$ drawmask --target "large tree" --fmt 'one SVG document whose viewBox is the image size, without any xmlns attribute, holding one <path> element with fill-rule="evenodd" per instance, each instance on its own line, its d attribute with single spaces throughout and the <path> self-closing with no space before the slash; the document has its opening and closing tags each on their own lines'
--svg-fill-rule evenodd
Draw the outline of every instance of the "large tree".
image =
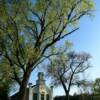
<svg viewBox="0 0 100 100">
<path fill-rule="evenodd" d="M 92 0 L 33 0 L 35 1 L 27 0 L 1 0 L 0 3 L 0 60 L 4 63 L 10 66 L 11 69 L 13 69 L 13 79 L 18 83 L 20 87 L 19 92 L 19 96 L 18 100 L 24 100 L 26 91 L 26 87 L 31 73 L 36 67 L 39 64 L 45 59 L 45 55 L 49 57 L 49 56 L 53 55 L 48 53 L 49 50 L 51 46 L 61 39 L 62 39 L 72 33 L 79 29 L 78 25 L 77 25 L 79 20 L 85 15 L 90 15 L 94 8 L 94 5 Z M 21 74 L 21 75 L 16 74 L 19 70 Z"/>
<path fill-rule="evenodd" d="M 86 71 L 89 67 L 91 67 L 89 63 L 89 61 L 90 55 L 86 53 L 78 53 L 67 51 L 68 52 L 64 52 L 60 54 L 59 54 L 54 58 L 53 59 L 49 59 L 50 61 L 51 62 L 47 64 L 48 68 L 47 66 L 47 73 L 49 74 L 46 74 L 50 77 L 51 77 L 52 82 L 50 83 L 54 84 L 54 86 L 62 85 L 60 86 L 62 86 L 64 90 L 66 95 L 66 99 L 69 100 L 69 93 L 72 86 L 77 85 L 78 87 L 82 85 L 86 84 L 86 80 L 82 79 L 80 75 Z"/>
</svg>

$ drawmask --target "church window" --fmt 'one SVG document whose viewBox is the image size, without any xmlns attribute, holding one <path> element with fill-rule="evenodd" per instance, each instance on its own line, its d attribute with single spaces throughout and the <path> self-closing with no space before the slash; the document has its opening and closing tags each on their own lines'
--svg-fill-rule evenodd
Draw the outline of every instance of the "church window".
<svg viewBox="0 0 100 100">
<path fill-rule="evenodd" d="M 44 100 L 44 94 L 41 94 L 41 100 Z"/>
<path fill-rule="evenodd" d="M 46 100 L 49 100 L 49 94 L 46 95 Z"/>
<path fill-rule="evenodd" d="M 33 96 L 33 100 L 37 100 L 37 93 L 34 93 Z"/>
</svg>

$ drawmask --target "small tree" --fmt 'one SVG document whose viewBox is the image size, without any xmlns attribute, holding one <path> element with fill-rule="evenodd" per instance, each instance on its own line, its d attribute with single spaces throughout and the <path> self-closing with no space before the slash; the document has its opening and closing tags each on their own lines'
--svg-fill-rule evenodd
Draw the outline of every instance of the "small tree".
<svg viewBox="0 0 100 100">
<path fill-rule="evenodd" d="M 94 94 L 99 94 L 100 96 L 100 78 L 97 78 L 94 82 L 93 86 L 93 90 Z"/>
<path fill-rule="evenodd" d="M 51 63 L 46 66 L 48 66 L 47 69 L 48 76 L 50 76 L 52 80 L 52 82 L 55 86 L 60 85 L 62 85 L 64 90 L 65 91 L 67 100 L 69 100 L 69 93 L 72 86 L 75 85 L 79 86 L 85 82 L 85 80 L 81 80 L 80 78 L 80 74 L 81 74 L 85 71 L 90 67 L 89 62 L 90 55 L 86 53 L 81 53 L 69 52 L 65 52 L 63 53 L 62 53 L 58 55 L 52 60 L 50 60 Z"/>
</svg>

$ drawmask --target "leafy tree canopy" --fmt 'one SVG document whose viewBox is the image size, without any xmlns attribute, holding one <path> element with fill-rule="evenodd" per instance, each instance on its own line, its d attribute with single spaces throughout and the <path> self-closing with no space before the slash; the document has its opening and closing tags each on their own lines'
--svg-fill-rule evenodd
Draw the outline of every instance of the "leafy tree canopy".
<svg viewBox="0 0 100 100">
<path fill-rule="evenodd" d="M 25 88 L 28 82 L 28 80 L 32 71 L 36 66 L 42 62 L 46 55 L 50 56 L 52 54 L 48 54 L 49 48 L 58 41 L 60 40 L 79 29 L 78 23 L 80 19 L 81 18 L 85 15 L 91 15 L 93 10 L 94 10 L 94 4 L 92 0 L 35 0 L 34 3 L 30 0 L 1 0 L 0 3 L 0 60 L 2 60 L 5 64 L 10 66 L 10 67 L 13 71 L 13 79 L 15 79 L 19 84 L 21 88 L 20 89 L 21 94 L 25 94 L 24 92 L 26 88 Z M 18 69 L 21 74 L 22 75 L 17 75 L 17 71 Z M 23 100 L 22 97 L 21 100 Z"/>
</svg>

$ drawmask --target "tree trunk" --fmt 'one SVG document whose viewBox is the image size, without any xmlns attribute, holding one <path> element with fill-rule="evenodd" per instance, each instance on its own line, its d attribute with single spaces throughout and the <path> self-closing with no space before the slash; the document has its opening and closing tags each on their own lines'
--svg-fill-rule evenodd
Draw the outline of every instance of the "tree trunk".
<svg viewBox="0 0 100 100">
<path fill-rule="evenodd" d="M 61 77 L 60 76 L 60 80 L 64 89 L 66 96 L 66 100 L 69 100 L 69 92 L 66 87 L 66 86 Z"/>
<path fill-rule="evenodd" d="M 66 99 L 69 100 L 70 100 L 69 95 L 69 93 L 66 94 Z"/>
<path fill-rule="evenodd" d="M 20 87 L 19 93 L 18 96 L 18 100 L 25 100 L 27 87 L 28 82 L 31 72 L 31 70 L 27 70 L 25 74 L 24 75 L 21 86 Z"/>
</svg>

